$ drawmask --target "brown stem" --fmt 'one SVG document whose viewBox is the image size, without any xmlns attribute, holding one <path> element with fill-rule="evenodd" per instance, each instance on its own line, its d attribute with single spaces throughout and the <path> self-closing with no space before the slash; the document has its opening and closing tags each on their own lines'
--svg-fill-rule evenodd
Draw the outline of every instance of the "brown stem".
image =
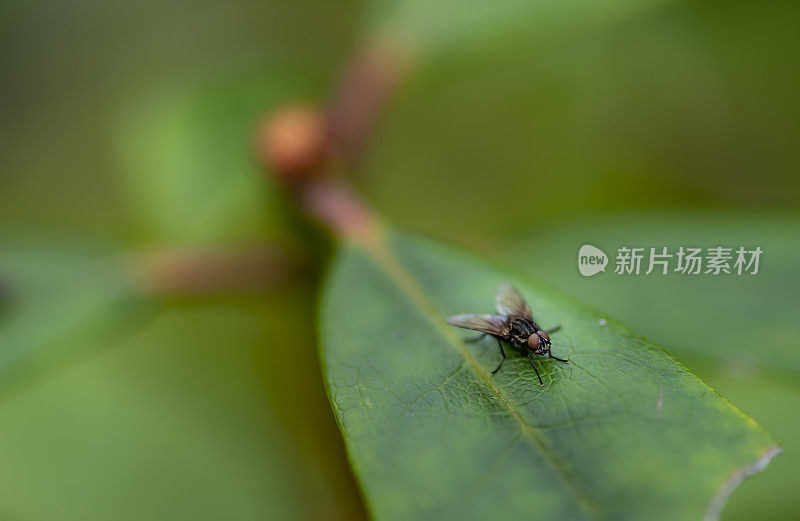
<svg viewBox="0 0 800 521">
<path fill-rule="evenodd" d="M 408 71 L 410 62 L 408 54 L 396 45 L 392 45 L 387 42 L 373 42 L 358 53 L 346 68 L 335 94 L 328 105 L 327 114 L 328 124 L 332 145 L 349 160 L 354 161 L 361 156 L 374 127 L 388 100 Z"/>
<path fill-rule="evenodd" d="M 306 212 L 331 230 L 335 235 L 349 240 L 369 242 L 377 237 L 380 226 L 377 216 L 349 186 L 342 181 L 330 179 L 319 179 L 309 181 L 300 186 L 296 192 L 301 205 Z"/>
<path fill-rule="evenodd" d="M 376 238 L 380 227 L 376 216 L 358 196 L 342 181 L 333 179 L 332 174 L 338 165 L 334 159 L 344 158 L 346 163 L 353 163 L 361 155 L 374 125 L 385 104 L 409 68 L 408 54 L 400 51 L 400 46 L 391 45 L 384 41 L 372 41 L 362 52 L 358 53 L 346 69 L 338 88 L 324 113 L 308 105 L 288 104 L 277 110 L 264 121 L 256 137 L 257 152 L 264 168 L 289 187 L 303 209 L 314 218 L 321 222 L 337 235 L 348 240 L 370 241 Z"/>
<path fill-rule="evenodd" d="M 290 259 L 275 247 L 262 246 L 249 248 L 231 249 L 158 250 L 136 254 L 133 260 L 134 269 L 144 291 L 164 296 L 192 296 L 223 293 L 255 293 L 278 286 L 295 277 L 299 271 L 298 263 Z"/>
</svg>

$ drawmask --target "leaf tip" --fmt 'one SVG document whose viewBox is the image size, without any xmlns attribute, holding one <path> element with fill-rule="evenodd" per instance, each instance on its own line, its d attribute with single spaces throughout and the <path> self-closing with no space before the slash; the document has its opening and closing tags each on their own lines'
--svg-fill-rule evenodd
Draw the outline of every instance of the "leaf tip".
<svg viewBox="0 0 800 521">
<path fill-rule="evenodd" d="M 714 496 L 706 511 L 703 521 L 717 521 L 731 494 L 739 485 L 744 479 L 760 472 L 764 470 L 775 456 L 782 453 L 782 447 L 776 446 L 766 451 L 760 458 L 753 463 L 737 470 L 732 474 L 728 478 Z"/>
</svg>

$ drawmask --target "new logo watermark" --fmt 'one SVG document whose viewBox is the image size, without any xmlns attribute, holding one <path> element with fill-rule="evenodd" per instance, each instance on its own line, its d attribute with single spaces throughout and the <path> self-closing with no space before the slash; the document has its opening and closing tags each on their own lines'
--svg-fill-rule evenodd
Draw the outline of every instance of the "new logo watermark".
<svg viewBox="0 0 800 521">
<path fill-rule="evenodd" d="M 608 256 L 600 249 L 594 246 L 586 244 L 581 247 L 578 254 L 578 269 L 583 276 L 589 277 L 595 275 L 600 272 L 605 270 L 608 263 Z"/>
<path fill-rule="evenodd" d="M 671 250 L 667 247 L 629 247 L 623 246 L 616 250 L 614 274 L 619 275 L 649 275 L 653 273 L 664 275 L 675 273 L 683 275 L 741 275 L 745 274 L 756 275 L 759 271 L 759 263 L 763 250 L 758 246 L 749 249 L 742 246 L 737 248 L 721 246 L 705 248 L 683 246 Z M 584 244 L 578 252 L 578 269 L 582 276 L 591 277 L 605 270 L 608 263 L 608 257 L 604 251 L 592 245 Z"/>
</svg>

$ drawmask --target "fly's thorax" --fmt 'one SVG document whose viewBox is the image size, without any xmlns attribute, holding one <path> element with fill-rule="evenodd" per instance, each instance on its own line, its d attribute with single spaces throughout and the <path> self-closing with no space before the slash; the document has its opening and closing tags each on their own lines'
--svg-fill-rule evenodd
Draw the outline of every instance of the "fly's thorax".
<svg viewBox="0 0 800 521">
<path fill-rule="evenodd" d="M 536 328 L 532 322 L 526 319 L 516 318 L 511 321 L 509 332 L 509 341 L 515 345 L 525 345 L 532 334 L 535 334 Z"/>
</svg>

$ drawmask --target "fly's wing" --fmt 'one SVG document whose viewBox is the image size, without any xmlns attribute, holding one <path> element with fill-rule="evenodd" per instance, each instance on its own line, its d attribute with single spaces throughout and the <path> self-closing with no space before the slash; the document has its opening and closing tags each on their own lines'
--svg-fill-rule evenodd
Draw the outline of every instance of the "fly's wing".
<svg viewBox="0 0 800 521">
<path fill-rule="evenodd" d="M 499 287 L 496 296 L 496 306 L 499 313 L 509 317 L 517 317 L 526 318 L 533 321 L 532 313 L 530 308 L 519 290 L 510 284 L 506 283 Z"/>
<path fill-rule="evenodd" d="M 450 317 L 446 320 L 449 324 L 466 329 L 474 330 L 493 335 L 504 336 L 507 334 L 507 329 L 505 326 L 505 321 L 503 317 L 495 315 L 483 314 L 463 314 Z"/>
</svg>

